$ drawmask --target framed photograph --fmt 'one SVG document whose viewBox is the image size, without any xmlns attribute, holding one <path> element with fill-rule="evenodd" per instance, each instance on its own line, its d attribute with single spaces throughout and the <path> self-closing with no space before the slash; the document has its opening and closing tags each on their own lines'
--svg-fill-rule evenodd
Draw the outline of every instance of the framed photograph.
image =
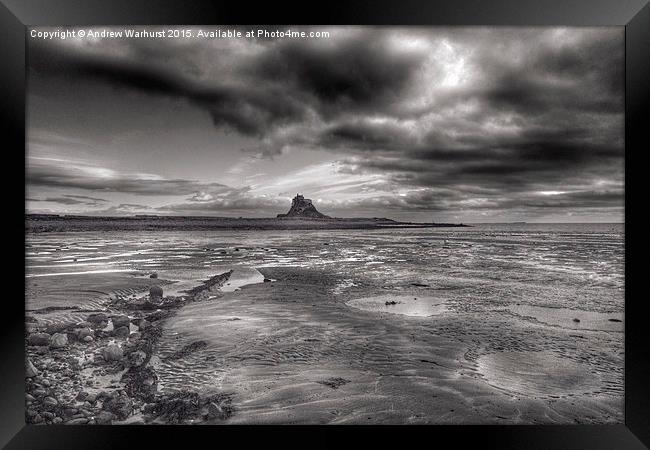
<svg viewBox="0 0 650 450">
<path fill-rule="evenodd" d="M 645 448 L 650 445 L 649 346 L 644 330 L 643 297 L 635 295 L 632 256 L 643 248 L 628 216 L 640 156 L 647 147 L 650 6 L 645 1 L 505 2 L 351 2 L 344 6 L 318 5 L 304 11 L 276 4 L 263 7 L 225 2 L 98 2 L 2 0 L 3 113 L 8 153 L 18 155 L 7 197 L 15 211 L 16 256 L 25 259 L 15 278 L 25 282 L 9 300 L 4 348 L 2 444 L 10 448 L 114 448 L 133 446 L 135 438 L 177 445 L 211 432 L 253 435 L 301 430 L 312 435 L 348 432 L 449 437 L 457 443 L 502 448 Z"/>
</svg>

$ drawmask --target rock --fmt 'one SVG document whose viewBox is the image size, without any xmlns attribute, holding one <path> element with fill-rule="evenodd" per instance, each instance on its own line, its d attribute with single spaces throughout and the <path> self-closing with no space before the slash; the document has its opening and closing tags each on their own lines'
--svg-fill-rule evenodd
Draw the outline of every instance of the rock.
<svg viewBox="0 0 650 450">
<path fill-rule="evenodd" d="M 63 419 L 59 417 L 55 417 L 52 421 L 54 424 L 58 424 L 62 422 L 63 420 Z"/>
<path fill-rule="evenodd" d="M 32 395 L 33 395 L 38 398 L 42 397 L 46 395 L 46 391 L 43 389 L 33 389 L 35 390 L 31 391 Z"/>
<path fill-rule="evenodd" d="M 33 402 L 35 399 L 35 397 L 34 397 L 28 393 L 27 394 L 26 392 L 25 397 L 26 402 Z"/>
<path fill-rule="evenodd" d="M 108 317 L 106 314 L 102 313 L 93 313 L 95 314 L 90 314 L 86 319 L 86 321 L 92 324 L 100 324 L 108 321 Z"/>
<path fill-rule="evenodd" d="M 87 343 L 93 342 L 94 338 L 91 336 L 85 336 L 82 340 Z"/>
<path fill-rule="evenodd" d="M 44 422 L 43 421 L 43 419 L 41 415 L 37 414 L 33 417 L 32 423 L 36 424 Z"/>
<path fill-rule="evenodd" d="M 111 399 L 104 403 L 103 408 L 104 410 L 116 415 L 119 419 L 124 420 L 131 414 L 133 410 L 133 406 L 130 397 L 126 396 L 120 396 L 115 398 Z"/>
<path fill-rule="evenodd" d="M 41 415 L 45 418 L 49 420 L 54 419 L 52 418 L 56 417 L 54 413 L 46 411 L 42 412 L 41 411 Z"/>
<path fill-rule="evenodd" d="M 579 323 L 581 321 L 579 319 L 575 318 L 574 317 L 573 322 Z"/>
<path fill-rule="evenodd" d="M 122 348 L 118 345 L 114 344 L 110 344 L 102 349 L 102 355 L 105 361 L 117 361 L 121 360 L 123 356 L 123 352 Z"/>
<path fill-rule="evenodd" d="M 78 338 L 82 340 L 86 337 L 91 336 L 89 337 L 94 337 L 94 332 L 92 329 L 85 327 L 87 328 L 82 328 L 75 330 Z"/>
<path fill-rule="evenodd" d="M 135 351 L 128 354 L 128 361 L 130 366 L 134 367 L 138 367 L 142 365 L 146 361 L 147 357 L 146 353 L 142 351 L 138 350 L 139 351 Z"/>
<path fill-rule="evenodd" d="M 33 346 L 45 346 L 49 345 L 51 335 L 50 335 L 46 333 L 34 333 L 28 336 L 28 345 Z"/>
<path fill-rule="evenodd" d="M 137 324 L 139 330 L 143 331 L 147 329 L 150 325 L 150 324 L 147 320 L 143 318 Z"/>
<path fill-rule="evenodd" d="M 142 337 L 141 333 L 137 332 L 130 333 L 129 340 L 133 342 L 138 340 Z"/>
<path fill-rule="evenodd" d="M 108 411 L 102 411 L 97 415 L 95 417 L 96 423 L 100 425 L 110 425 L 115 418 L 116 418 L 115 415 Z"/>
<path fill-rule="evenodd" d="M 90 404 L 91 404 L 95 402 L 97 398 L 97 394 L 91 393 L 90 393 L 86 396 L 85 401 Z"/>
<path fill-rule="evenodd" d="M 156 279 L 158 278 L 158 274 L 157 273 L 153 273 L 148 277 L 152 279 Z"/>
<path fill-rule="evenodd" d="M 299 217 L 322 218 L 331 218 L 323 214 L 318 211 L 313 204 L 312 200 L 304 198 L 302 195 L 298 194 L 293 198 L 290 210 L 285 214 L 278 214 L 277 216 L 278 218 L 285 217 Z"/>
<path fill-rule="evenodd" d="M 112 334 L 113 336 L 121 338 L 126 338 L 130 335 L 129 327 L 123 326 L 120 327 L 115 329 Z"/>
<path fill-rule="evenodd" d="M 78 401 L 84 401 L 89 395 L 89 393 L 85 391 L 80 391 L 75 398 Z"/>
<path fill-rule="evenodd" d="M 58 405 L 58 401 L 54 398 L 48 396 L 43 399 L 42 404 L 44 408 L 48 409 L 52 409 L 56 406 Z"/>
<path fill-rule="evenodd" d="M 149 295 L 151 299 L 161 299 L 163 296 L 163 289 L 159 286 L 155 285 L 157 286 L 152 286 L 149 291 Z"/>
<path fill-rule="evenodd" d="M 52 336 L 50 340 L 50 348 L 55 348 L 53 349 L 62 348 L 68 345 L 68 339 L 66 334 L 61 333 L 57 333 L 53 335 Z"/>
<path fill-rule="evenodd" d="M 45 332 L 49 334 L 62 333 L 68 329 L 70 325 L 69 323 L 55 323 L 48 325 L 47 328 L 46 327 Z"/>
<path fill-rule="evenodd" d="M 266 278 L 264 278 L 263 282 L 268 283 L 266 282 L 270 282 L 273 280 Z"/>
<path fill-rule="evenodd" d="M 386 301 L 385 304 L 387 306 L 391 305 L 395 305 L 398 303 L 395 301 Z"/>
<path fill-rule="evenodd" d="M 28 357 L 26 360 L 26 370 L 25 375 L 27 378 L 31 378 L 36 376 L 40 373 L 39 372 L 29 359 Z"/>
<path fill-rule="evenodd" d="M 122 327 L 129 327 L 130 323 L 130 318 L 126 315 L 118 315 L 111 318 L 113 325 L 115 329 Z"/>
</svg>

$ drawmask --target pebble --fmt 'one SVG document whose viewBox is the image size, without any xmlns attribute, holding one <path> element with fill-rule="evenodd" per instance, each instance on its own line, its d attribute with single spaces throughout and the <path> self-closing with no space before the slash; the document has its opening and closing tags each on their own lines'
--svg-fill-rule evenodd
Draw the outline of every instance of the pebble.
<svg viewBox="0 0 650 450">
<path fill-rule="evenodd" d="M 58 402 L 55 398 L 51 397 L 48 396 L 43 399 L 43 405 L 51 406 L 55 406 L 59 403 Z"/>
</svg>

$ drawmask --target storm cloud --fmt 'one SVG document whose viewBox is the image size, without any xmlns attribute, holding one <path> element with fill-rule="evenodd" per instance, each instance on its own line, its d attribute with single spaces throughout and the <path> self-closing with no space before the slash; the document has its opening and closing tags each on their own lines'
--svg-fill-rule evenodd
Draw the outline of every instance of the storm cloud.
<svg viewBox="0 0 650 450">
<path fill-rule="evenodd" d="M 163 41 L 127 39 L 91 41 L 29 41 L 30 86 L 34 86 L 34 94 L 47 98 L 50 81 L 93 86 L 100 85 L 144 96 L 136 100 L 163 98 L 202 110 L 216 129 L 234 133 L 247 141 L 238 150 L 262 160 L 286 159 L 299 152 L 330 152 L 337 177 L 364 177 L 372 181 L 368 188 L 328 193 L 326 180 L 308 196 L 318 196 L 322 205 L 342 214 L 352 211 L 378 215 L 387 209 L 403 216 L 413 211 L 441 212 L 444 217 L 474 218 L 516 210 L 518 218 L 583 211 L 590 216 L 618 214 L 621 219 L 624 192 L 623 33 L 621 28 L 447 28 L 331 27 L 329 39 L 254 39 Z M 219 171 L 211 182 L 141 173 L 100 173 L 81 166 L 70 167 L 36 160 L 27 167 L 31 186 L 131 193 L 145 196 L 178 195 L 184 199 L 161 206 L 161 211 L 210 213 L 225 210 L 244 214 L 262 209 L 270 211 L 287 201 L 289 191 L 272 192 L 274 183 L 244 182 L 237 187 L 220 181 Z M 183 159 L 192 155 L 166 155 Z"/>
</svg>

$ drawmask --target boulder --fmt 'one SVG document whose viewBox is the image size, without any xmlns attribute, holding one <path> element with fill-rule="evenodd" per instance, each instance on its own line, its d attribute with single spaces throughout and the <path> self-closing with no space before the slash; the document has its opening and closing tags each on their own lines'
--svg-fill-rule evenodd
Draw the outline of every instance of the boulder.
<svg viewBox="0 0 650 450">
<path fill-rule="evenodd" d="M 28 345 L 33 346 L 45 346 L 49 345 L 50 341 L 51 335 L 46 333 L 34 333 L 29 335 L 28 340 Z"/>
<path fill-rule="evenodd" d="M 62 348 L 68 345 L 68 341 L 67 334 L 61 333 L 56 333 L 51 337 L 50 342 L 50 348 L 56 349 L 58 348 Z"/>
<path fill-rule="evenodd" d="M 122 327 L 129 327 L 130 323 L 130 318 L 126 315 L 117 315 L 111 317 L 112 322 L 115 329 Z"/>
<path fill-rule="evenodd" d="M 87 327 L 83 328 L 82 328 L 75 330 L 78 338 L 83 341 L 85 337 L 89 336 L 94 337 L 94 331 L 91 329 Z"/>
<path fill-rule="evenodd" d="M 108 316 L 106 314 L 102 313 L 93 313 L 95 314 L 91 314 L 87 317 L 86 321 L 93 324 L 98 324 L 109 321 L 108 320 Z"/>
<path fill-rule="evenodd" d="M 125 338 L 129 337 L 130 332 L 129 328 L 125 326 L 122 326 L 113 330 L 112 336 L 120 338 Z"/>
<path fill-rule="evenodd" d="M 93 336 L 87 335 L 89 336 L 85 336 L 82 340 L 84 340 L 82 341 L 88 343 L 93 342 L 94 339 Z"/>
<path fill-rule="evenodd" d="M 102 349 L 102 355 L 105 361 L 118 361 L 122 359 L 123 355 L 123 350 L 119 345 L 115 344 L 110 344 Z"/>
<path fill-rule="evenodd" d="M 26 371 L 25 375 L 27 378 L 31 378 L 36 376 L 40 373 L 39 372 L 29 359 L 26 359 Z"/>
<path fill-rule="evenodd" d="M 158 274 L 157 273 L 153 273 L 148 277 L 152 279 L 156 279 L 158 278 Z"/>
<path fill-rule="evenodd" d="M 161 299 L 163 296 L 163 289 L 159 286 L 155 285 L 157 286 L 152 286 L 149 291 L 149 295 L 151 299 Z"/>
</svg>

